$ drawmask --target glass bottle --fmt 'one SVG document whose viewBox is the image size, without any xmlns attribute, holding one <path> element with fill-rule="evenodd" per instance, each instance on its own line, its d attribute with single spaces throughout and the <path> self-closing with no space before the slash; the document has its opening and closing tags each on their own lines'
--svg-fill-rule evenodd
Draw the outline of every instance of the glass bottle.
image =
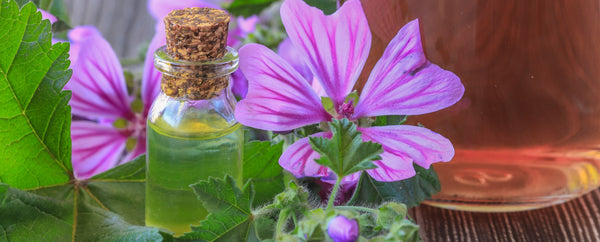
<svg viewBox="0 0 600 242">
<path fill-rule="evenodd" d="M 373 33 L 380 37 L 392 25 L 398 29 L 407 21 L 418 17 L 426 56 L 430 61 L 457 74 L 465 86 L 466 91 L 462 100 L 450 108 L 427 115 L 408 117 L 411 123 L 420 123 L 450 139 L 457 152 L 452 162 L 434 164 L 443 188 L 427 203 L 448 208 L 476 211 L 515 211 L 547 206 L 571 199 L 600 186 L 600 67 L 600 0 L 574 0 L 570 1 L 548 0 L 543 1 L 523 0 L 397 0 L 390 6 L 376 9 L 367 17 L 385 19 L 385 12 L 399 23 L 378 26 Z"/>
<path fill-rule="evenodd" d="M 161 92 L 154 102 L 148 114 L 147 143 L 146 202 L 146 225 L 166 229 L 178 236 L 191 230 L 190 225 L 196 225 L 208 215 L 196 194 L 191 189 L 190 185 L 206 179 L 210 176 L 221 178 L 227 174 L 232 176 L 238 184 L 242 184 L 243 130 L 234 117 L 234 111 L 236 100 L 230 89 L 231 73 L 238 68 L 238 55 L 234 49 L 227 47 L 222 57 L 196 61 L 185 60 L 173 56 L 169 50 L 169 40 L 167 46 L 159 48 L 155 53 L 155 66 L 162 74 Z"/>
<path fill-rule="evenodd" d="M 185 97 L 172 97 L 161 92 L 153 104 L 148 116 L 146 214 L 146 225 L 169 229 L 177 234 L 190 230 L 190 224 L 197 224 L 208 214 L 189 185 L 212 176 L 222 178 L 226 173 L 235 178 L 239 185 L 242 181 L 242 168 L 243 130 L 234 118 L 235 99 L 229 87 L 224 89 L 215 97 L 205 100 L 191 100 Z M 189 68 L 182 66 L 189 65 L 210 67 L 217 76 L 226 76 L 229 82 L 230 75 L 237 67 L 238 56 L 234 49 L 228 48 L 228 52 L 222 59 L 206 63 L 184 63 L 169 58 L 162 47 L 155 53 L 155 65 L 165 75 L 175 72 L 175 68 Z"/>
</svg>

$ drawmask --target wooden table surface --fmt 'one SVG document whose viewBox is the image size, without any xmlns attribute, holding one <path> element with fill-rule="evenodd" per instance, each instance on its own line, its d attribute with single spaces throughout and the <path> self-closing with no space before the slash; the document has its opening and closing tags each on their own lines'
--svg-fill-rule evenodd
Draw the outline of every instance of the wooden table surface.
<svg viewBox="0 0 600 242">
<path fill-rule="evenodd" d="M 451 241 L 485 241 L 542 241 L 546 242 L 561 241 L 585 242 L 589 241 L 600 242 L 600 189 L 596 189 L 586 195 L 562 204 L 530 211 L 505 213 L 490 213 L 455 211 L 424 205 L 411 209 L 412 216 L 421 227 L 421 236 L 426 242 Z"/>
<path fill-rule="evenodd" d="M 412 216 L 421 227 L 421 236 L 426 242 L 451 241 L 487 241 L 572 241 L 576 242 L 585 241 L 600 242 L 600 188 L 579 198 L 566 203 L 546 208 L 531 211 L 507 213 L 478 213 L 448 210 L 424 205 L 411 209 Z M 154 21 L 146 11 L 146 0 L 130 0 L 126 1 L 116 0 L 65 0 L 73 25 L 94 25 L 98 27 L 120 57 L 131 58 L 138 55 L 140 44 L 150 40 L 154 30 Z"/>
</svg>

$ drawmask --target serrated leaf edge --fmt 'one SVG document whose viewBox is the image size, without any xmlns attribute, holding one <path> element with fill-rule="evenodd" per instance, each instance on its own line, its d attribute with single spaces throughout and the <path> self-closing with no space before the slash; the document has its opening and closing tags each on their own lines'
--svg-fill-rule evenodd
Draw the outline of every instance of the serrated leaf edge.
<svg viewBox="0 0 600 242">
<path fill-rule="evenodd" d="M 51 152 L 47 145 L 46 145 L 31 123 L 30 120 L 26 114 L 26 110 L 27 106 L 24 108 L 21 103 L 16 97 L 17 97 L 15 92 L 7 77 L 8 73 L 2 72 L 6 78 L 7 86 L 15 100 L 20 109 L 21 113 L 20 115 L 24 117 L 29 127 L 37 140 L 43 148 L 51 157 L 65 172 L 70 172 L 58 159 L 53 152 Z M 19 10 L 19 17 L 24 13 L 28 14 L 27 20 L 27 25 L 30 24 L 29 20 L 33 14 L 41 14 L 36 11 L 38 10 L 33 11 L 36 7 L 31 1 L 25 5 Z M 17 55 L 15 55 L 8 66 L 7 70 L 10 70 L 12 66 Z M 25 32 L 23 32 L 21 38 L 21 43 L 24 43 Z M 43 80 L 37 85 L 37 86 L 33 95 L 36 93 Z M 8 1 L 7 4 L 17 5 L 15 1 Z M 2 4 L 7 1 L 2 0 Z M 46 70 L 46 75 L 49 70 L 50 69 Z M 27 104 L 28 105 L 32 102 L 30 102 Z M 51 65 L 49 68 L 53 67 Z M 19 49 L 21 48 L 19 45 Z M 50 123 L 50 121 L 47 122 Z"/>
</svg>

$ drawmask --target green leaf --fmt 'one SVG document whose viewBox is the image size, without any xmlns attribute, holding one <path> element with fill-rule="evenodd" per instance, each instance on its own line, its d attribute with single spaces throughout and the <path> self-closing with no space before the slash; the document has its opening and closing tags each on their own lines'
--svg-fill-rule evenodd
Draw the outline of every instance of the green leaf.
<svg viewBox="0 0 600 242">
<path fill-rule="evenodd" d="M 327 112 L 332 114 L 335 113 L 334 106 L 332 101 L 331 98 L 324 96 L 325 97 L 321 97 L 321 102 L 324 108 Z"/>
<path fill-rule="evenodd" d="M 224 178 L 215 178 L 211 177 L 206 181 L 202 181 L 191 186 L 202 202 L 204 206 L 211 214 L 197 226 L 192 226 L 192 232 L 186 233 L 180 239 L 198 239 L 210 241 L 259 241 L 253 214 L 251 210 L 254 194 L 254 187 L 251 182 L 247 182 L 241 191 L 236 185 L 234 179 L 228 175 Z"/>
<path fill-rule="evenodd" d="M 5 236 L 8 240 L 47 241 L 105 241 L 110 240 L 131 241 L 136 240 L 159 241 L 162 237 L 157 228 L 144 227 L 144 209 L 145 187 L 144 178 L 139 174 L 145 174 L 145 156 L 140 156 L 131 162 L 108 171 L 92 178 L 86 182 L 71 182 L 52 186 L 42 187 L 27 192 L 10 187 L 5 184 L 0 184 L 0 239 L 3 231 Z"/>
<path fill-rule="evenodd" d="M 392 115 L 388 116 L 377 116 L 375 122 L 371 125 L 375 126 L 379 126 L 396 125 L 400 125 L 404 123 L 407 119 L 408 116 L 406 115 Z"/>
<path fill-rule="evenodd" d="M 414 164 L 415 169 L 417 174 L 413 177 L 404 180 L 393 182 L 380 182 L 375 180 L 366 173 L 362 174 L 355 191 L 349 202 L 352 205 L 377 205 L 386 202 L 391 201 L 403 203 L 410 207 L 417 206 L 421 202 L 429 198 L 441 189 L 439 179 L 433 168 L 426 169 Z"/>
<path fill-rule="evenodd" d="M 108 170 L 102 173 L 98 174 L 91 178 L 92 181 L 107 180 L 133 181 L 141 181 L 145 180 L 145 176 L 146 162 L 145 153 L 135 158 L 131 161 L 121 165 L 113 169 Z"/>
<path fill-rule="evenodd" d="M 326 224 L 327 220 L 327 215 L 323 208 L 318 208 L 307 212 L 306 216 L 302 217 L 304 218 L 298 222 L 295 229 L 292 233 L 298 237 L 304 239 L 307 241 L 322 241 L 329 236 L 324 235 L 327 233 L 322 229 L 327 227 L 322 225 L 322 223 Z"/>
<path fill-rule="evenodd" d="M 358 103 L 359 97 L 359 95 L 357 91 L 355 90 L 353 91 L 347 95 L 345 99 L 345 103 L 349 103 L 351 102 L 355 104 Z"/>
<path fill-rule="evenodd" d="M 398 241 L 415 242 L 422 241 L 422 240 L 419 234 L 419 226 L 406 219 L 398 220 L 394 223 L 390 229 L 389 233 L 385 237 L 385 241 Z"/>
<path fill-rule="evenodd" d="M 15 2 L 2 0 L 0 11 L 0 29 L 4 30 L 0 36 L 0 116 L 0 181 L 17 188 L 25 189 L 64 183 L 72 177 L 70 127 L 70 108 L 68 104 L 70 92 L 61 90 L 73 73 L 68 68 L 68 43 L 51 44 L 50 26 L 48 21 L 41 22 L 41 15 L 33 4 L 27 4 L 19 11 L 18 6 Z"/>
<path fill-rule="evenodd" d="M 404 220 L 407 214 L 407 208 L 405 204 L 395 203 L 387 203 L 378 208 L 377 215 L 377 224 L 382 228 L 386 229 L 390 229 L 394 223 L 398 220 Z"/>
<path fill-rule="evenodd" d="M 63 0 L 16 0 L 20 7 L 32 1 L 38 8 L 46 11 L 58 18 L 60 23 L 64 24 L 69 25 L 70 23 L 68 12 Z"/>
<path fill-rule="evenodd" d="M 335 0 L 303 0 L 309 5 L 320 9 L 327 15 L 329 15 L 333 13 L 337 10 L 337 1 Z"/>
<path fill-rule="evenodd" d="M 15 2 L 2 0 L 0 11 L 0 29 L 4 30 L 0 36 L 0 128 L 0 181 L 0 231 L 0 238 L 19 241 L 91 241 L 114 240 L 158 240 L 163 239 L 158 229 L 143 227 L 145 188 L 144 178 L 145 160 L 143 156 L 123 166 L 118 167 L 85 181 L 72 180 L 70 126 L 70 108 L 67 104 L 71 94 L 61 90 L 71 76 L 68 66 L 68 43 L 52 45 L 49 21 L 41 21 L 41 15 L 31 3 L 24 5 L 20 10 Z M 23 191 L 15 188 L 28 189 Z"/>
<path fill-rule="evenodd" d="M 334 119 L 329 125 L 330 129 L 333 134 L 332 138 L 328 139 L 321 137 L 309 137 L 309 141 L 313 150 L 321 154 L 321 158 L 314 160 L 319 164 L 329 167 L 333 171 L 341 178 L 353 173 L 363 170 L 377 168 L 373 161 L 382 159 L 379 155 L 383 152 L 382 146 L 376 143 L 362 141 L 361 134 L 357 129 L 356 125 L 351 122 L 347 119 L 338 120 Z"/>
<path fill-rule="evenodd" d="M 113 212 L 119 215 L 125 220 L 133 224 L 140 225 L 145 225 L 145 179 L 146 159 L 144 154 L 129 162 L 122 165 L 99 174 L 89 179 L 87 183 L 87 192 L 92 195 L 99 201 L 97 205 Z"/>
<path fill-rule="evenodd" d="M 247 17 L 260 14 L 263 10 L 267 8 L 272 4 L 278 0 L 234 0 L 227 8 L 228 12 L 235 16 L 242 16 Z"/>
<path fill-rule="evenodd" d="M 262 142 L 258 141 L 254 141 L 245 143 L 244 154 L 244 165 L 243 169 L 244 173 L 244 181 L 252 179 L 255 189 L 256 196 L 252 204 L 259 205 L 269 202 L 272 202 L 275 195 L 283 191 L 285 188 L 283 181 L 283 170 L 278 162 L 283 150 L 283 142 L 280 142 L 274 145 L 267 141 Z"/>
<path fill-rule="evenodd" d="M 273 207 L 281 210 L 285 209 L 289 209 L 295 212 L 302 213 L 306 212 L 309 208 L 307 205 L 309 194 L 304 188 L 305 187 L 300 186 L 294 182 L 289 182 L 286 187 L 285 191 L 281 193 L 276 195 L 274 201 L 272 205 Z"/>
</svg>

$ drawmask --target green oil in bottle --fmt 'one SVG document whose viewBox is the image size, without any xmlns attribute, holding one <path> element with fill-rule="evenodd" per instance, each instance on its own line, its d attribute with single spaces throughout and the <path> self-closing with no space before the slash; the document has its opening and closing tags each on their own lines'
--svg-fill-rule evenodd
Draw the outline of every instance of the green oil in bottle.
<svg viewBox="0 0 600 242">
<path fill-rule="evenodd" d="M 148 122 L 147 178 L 146 197 L 146 225 L 167 229 L 179 236 L 186 232 L 191 231 L 190 225 L 198 225 L 208 214 L 198 198 L 189 185 L 212 176 L 221 178 L 228 174 L 235 178 L 239 185 L 242 181 L 242 170 L 243 130 L 238 123 L 228 127 L 228 122 L 215 116 L 196 120 L 192 119 L 183 122 L 176 127 L 172 127 L 162 118 L 158 118 L 154 123 Z"/>
<path fill-rule="evenodd" d="M 146 226 L 156 227 L 171 232 L 176 236 L 180 236 L 205 219 L 208 213 L 190 186 L 210 177 L 222 178 L 226 175 L 232 176 L 238 185 L 242 185 L 243 130 L 234 117 L 236 100 L 231 91 L 231 74 L 237 69 L 239 60 L 236 50 L 226 46 L 229 20 L 229 14 L 221 10 L 206 8 L 186 8 L 170 12 L 164 19 L 165 23 L 166 45 L 156 50 L 154 57 L 155 68 L 162 73 L 161 80 L 161 90 L 148 113 L 147 134 L 145 218 Z"/>
</svg>

